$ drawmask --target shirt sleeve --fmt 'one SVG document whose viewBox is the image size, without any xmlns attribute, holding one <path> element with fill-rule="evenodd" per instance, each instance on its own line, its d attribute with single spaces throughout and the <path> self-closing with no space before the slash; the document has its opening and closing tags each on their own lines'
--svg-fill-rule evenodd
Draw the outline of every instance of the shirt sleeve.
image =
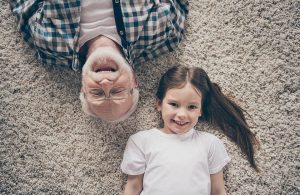
<svg viewBox="0 0 300 195">
<path fill-rule="evenodd" d="M 209 150 L 209 173 L 212 174 L 213 174 L 217 173 L 222 170 L 225 165 L 230 161 L 230 157 L 228 156 L 227 152 L 223 143 L 220 139 L 216 138 L 212 141 L 212 143 Z"/>
<path fill-rule="evenodd" d="M 133 136 L 131 136 L 128 141 L 124 152 L 123 159 L 121 165 L 121 169 L 123 173 L 130 175 L 139 175 L 144 173 L 145 171 L 145 157 L 141 149 L 136 143 Z"/>
</svg>

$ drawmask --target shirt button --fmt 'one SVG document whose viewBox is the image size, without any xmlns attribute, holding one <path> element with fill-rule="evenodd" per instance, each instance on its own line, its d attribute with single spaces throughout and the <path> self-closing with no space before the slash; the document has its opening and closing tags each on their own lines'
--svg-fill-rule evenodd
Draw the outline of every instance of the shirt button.
<svg viewBox="0 0 300 195">
<path fill-rule="evenodd" d="M 119 3 L 120 1 L 119 0 L 115 0 L 115 3 Z"/>
<path fill-rule="evenodd" d="M 124 32 L 122 31 L 120 31 L 120 35 L 124 35 Z"/>
</svg>

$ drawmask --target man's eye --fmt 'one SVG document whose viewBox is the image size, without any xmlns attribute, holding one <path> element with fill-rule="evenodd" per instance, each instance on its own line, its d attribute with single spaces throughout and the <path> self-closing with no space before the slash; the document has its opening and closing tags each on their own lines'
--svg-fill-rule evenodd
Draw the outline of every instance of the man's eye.
<svg viewBox="0 0 300 195">
<path fill-rule="evenodd" d="M 110 93 L 113 94 L 119 94 L 123 93 L 126 89 L 122 88 L 115 88 L 117 89 L 112 89 Z"/>
<path fill-rule="evenodd" d="M 98 96 L 104 96 L 105 95 L 104 91 L 99 89 L 94 89 L 96 90 L 92 90 L 89 92 L 93 95 Z"/>
</svg>

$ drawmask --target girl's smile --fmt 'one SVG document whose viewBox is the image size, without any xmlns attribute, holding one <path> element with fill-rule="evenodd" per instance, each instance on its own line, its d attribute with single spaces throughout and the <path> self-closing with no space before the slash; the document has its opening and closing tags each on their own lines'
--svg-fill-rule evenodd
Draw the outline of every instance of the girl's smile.
<svg viewBox="0 0 300 195">
<path fill-rule="evenodd" d="M 180 126 L 184 126 L 185 125 L 189 123 L 187 122 L 179 121 L 173 120 L 172 119 L 173 122 Z"/>
</svg>

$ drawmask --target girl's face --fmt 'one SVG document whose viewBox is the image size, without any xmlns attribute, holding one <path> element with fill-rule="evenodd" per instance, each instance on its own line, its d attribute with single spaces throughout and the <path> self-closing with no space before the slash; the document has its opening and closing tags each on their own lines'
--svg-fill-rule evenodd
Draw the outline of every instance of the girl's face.
<svg viewBox="0 0 300 195">
<path fill-rule="evenodd" d="M 162 102 L 157 102 L 158 109 L 162 114 L 162 118 L 164 122 L 164 126 L 161 130 L 166 133 L 173 134 L 178 134 L 185 133 L 196 125 L 198 121 L 198 118 L 201 114 L 201 93 L 194 88 L 189 82 L 182 88 L 175 88 L 167 90 L 166 94 Z"/>
</svg>

